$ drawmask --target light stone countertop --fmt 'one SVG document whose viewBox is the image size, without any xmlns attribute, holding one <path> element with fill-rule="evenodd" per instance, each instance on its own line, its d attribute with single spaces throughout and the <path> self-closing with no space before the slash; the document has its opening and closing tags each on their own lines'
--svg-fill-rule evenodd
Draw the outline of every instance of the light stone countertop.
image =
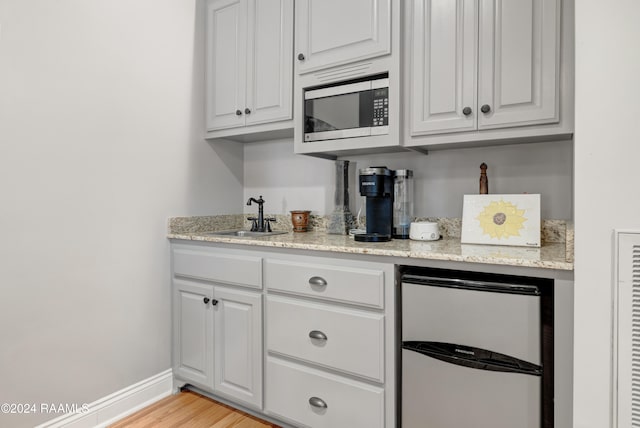
<svg viewBox="0 0 640 428">
<path fill-rule="evenodd" d="M 467 244 L 461 244 L 458 237 L 447 237 L 438 241 L 392 240 L 388 242 L 376 243 L 357 242 L 351 237 L 343 235 L 331 235 L 321 231 L 301 233 L 288 232 L 284 234 L 255 238 L 210 235 L 203 231 L 170 231 L 167 238 L 206 242 L 236 244 L 261 247 L 268 247 L 346 253 L 437 260 L 540 268 L 573 271 L 572 254 L 568 256 L 566 243 L 551 242 L 545 244 L 540 248 Z"/>
</svg>

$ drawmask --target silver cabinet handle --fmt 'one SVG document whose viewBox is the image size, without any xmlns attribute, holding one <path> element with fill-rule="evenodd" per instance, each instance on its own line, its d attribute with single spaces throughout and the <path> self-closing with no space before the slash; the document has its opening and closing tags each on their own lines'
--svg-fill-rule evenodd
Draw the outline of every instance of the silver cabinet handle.
<svg viewBox="0 0 640 428">
<path fill-rule="evenodd" d="M 312 339 L 322 340 L 326 341 L 327 340 L 327 336 L 322 332 L 317 330 L 312 330 L 314 331 L 309 332 L 309 337 Z"/>
<path fill-rule="evenodd" d="M 327 285 L 327 281 L 323 278 L 318 276 L 314 276 L 309 279 L 309 284 L 313 286 L 325 286 Z"/>
<path fill-rule="evenodd" d="M 328 407 L 325 401 L 317 397 L 310 397 L 308 401 L 310 405 L 317 408 L 321 408 L 325 409 Z"/>
</svg>

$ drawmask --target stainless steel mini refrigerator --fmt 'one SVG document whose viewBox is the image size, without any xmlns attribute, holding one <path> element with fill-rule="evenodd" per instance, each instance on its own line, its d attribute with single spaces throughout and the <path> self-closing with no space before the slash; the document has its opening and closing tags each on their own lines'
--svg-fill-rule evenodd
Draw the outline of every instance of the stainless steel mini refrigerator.
<svg viewBox="0 0 640 428">
<path fill-rule="evenodd" d="M 543 372 L 541 287 L 525 278 L 495 276 L 462 272 L 415 269 L 402 275 L 402 354 L 401 423 L 403 428 L 546 428 L 552 426 L 552 418 L 543 416 Z M 545 424 L 544 419 L 551 420 L 551 424 Z"/>
</svg>

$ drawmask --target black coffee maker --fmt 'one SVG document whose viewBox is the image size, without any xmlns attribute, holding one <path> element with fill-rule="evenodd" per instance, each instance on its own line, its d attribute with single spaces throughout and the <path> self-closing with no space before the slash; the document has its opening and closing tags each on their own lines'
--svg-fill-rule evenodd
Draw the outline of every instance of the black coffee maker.
<svg viewBox="0 0 640 428">
<path fill-rule="evenodd" d="M 359 174 L 359 186 L 361 195 L 366 197 L 366 233 L 353 235 L 356 241 L 371 242 L 383 242 L 391 240 L 392 235 L 394 188 L 394 172 L 386 167 L 382 166 L 380 167 L 372 167 L 360 169 Z"/>
</svg>

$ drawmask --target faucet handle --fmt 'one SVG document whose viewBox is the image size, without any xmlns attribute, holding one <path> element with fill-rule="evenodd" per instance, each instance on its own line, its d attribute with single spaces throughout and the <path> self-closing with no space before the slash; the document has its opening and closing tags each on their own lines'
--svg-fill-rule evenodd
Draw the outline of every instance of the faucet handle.
<svg viewBox="0 0 640 428">
<path fill-rule="evenodd" d="M 268 232 L 272 232 L 271 226 L 270 222 L 277 222 L 276 218 L 274 217 L 272 218 L 267 218 L 265 219 L 266 225 L 266 231 Z"/>
<path fill-rule="evenodd" d="M 258 230 L 258 226 L 257 224 L 258 218 L 254 217 L 248 217 L 247 220 L 252 221 L 252 225 L 250 231 L 256 231 Z"/>
</svg>

